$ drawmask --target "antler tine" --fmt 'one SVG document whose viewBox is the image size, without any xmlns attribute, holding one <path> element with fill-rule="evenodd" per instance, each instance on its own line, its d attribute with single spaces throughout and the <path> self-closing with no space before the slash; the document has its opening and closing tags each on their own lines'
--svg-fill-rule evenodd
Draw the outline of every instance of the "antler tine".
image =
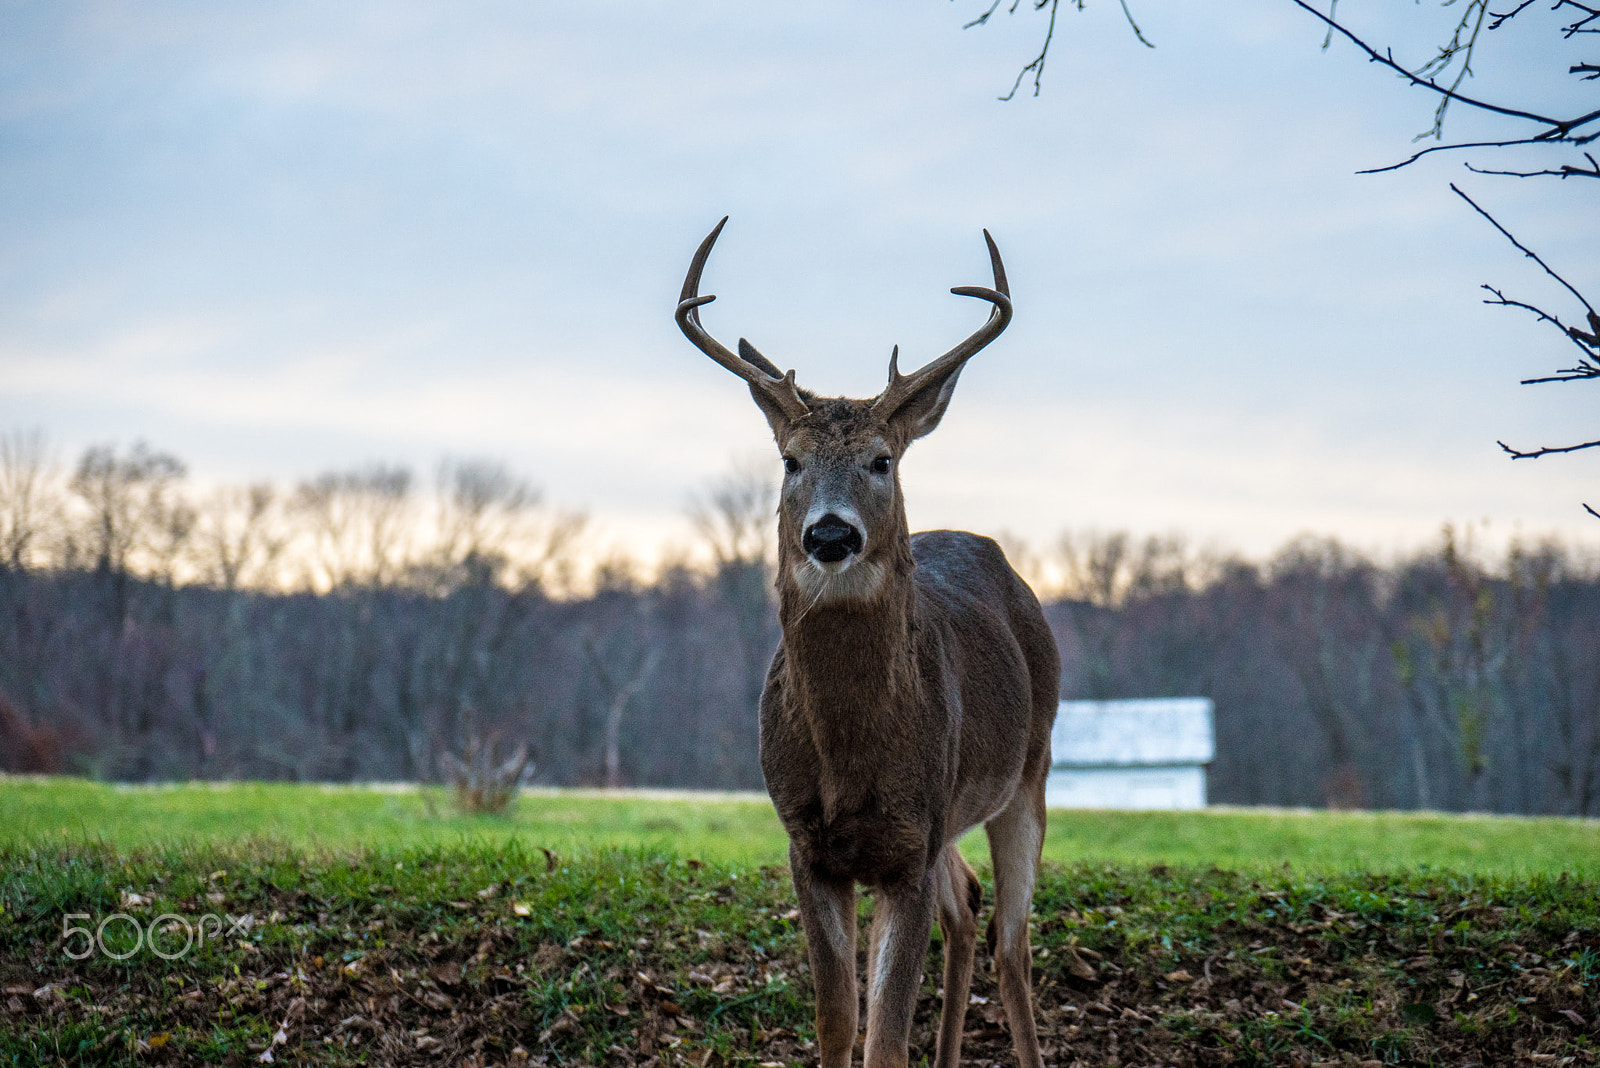
<svg viewBox="0 0 1600 1068">
<path fill-rule="evenodd" d="M 771 398 L 790 419 L 797 419 L 810 411 L 799 396 L 792 370 L 782 377 L 775 377 L 741 358 L 710 335 L 700 322 L 699 307 L 715 300 L 715 295 L 699 296 L 698 289 L 702 273 L 711 251 L 728 219 L 725 215 L 702 242 L 694 255 L 682 288 L 675 318 L 685 336 L 698 348 L 720 365 L 734 373 Z"/>
<path fill-rule="evenodd" d="M 1004 266 L 998 248 L 986 228 L 983 232 L 989 253 L 995 288 L 976 286 L 959 286 L 951 289 L 953 294 L 980 298 L 989 301 L 993 306 L 990 316 L 982 327 L 948 352 L 908 375 L 899 375 L 897 365 L 897 352 L 891 357 L 889 383 L 873 406 L 883 415 L 890 414 L 931 380 L 941 377 L 953 367 L 958 367 L 991 342 L 1005 330 L 1012 317 L 1012 308 Z"/>
</svg>

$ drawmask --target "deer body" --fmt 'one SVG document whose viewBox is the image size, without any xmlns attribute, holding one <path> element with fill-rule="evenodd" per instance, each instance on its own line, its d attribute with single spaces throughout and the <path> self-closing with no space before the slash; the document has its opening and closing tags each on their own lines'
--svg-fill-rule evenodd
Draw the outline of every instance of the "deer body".
<svg viewBox="0 0 1600 1068">
<path fill-rule="evenodd" d="M 997 903 L 990 929 L 1001 993 L 1022 1068 L 1041 1066 L 1032 1012 L 1028 916 L 1045 823 L 1044 786 L 1059 685 L 1059 656 L 1036 599 L 991 539 L 952 530 L 909 535 L 897 465 L 909 444 L 938 425 L 964 361 L 1003 329 L 1011 312 L 998 252 L 989 241 L 997 287 L 957 289 L 995 304 L 989 323 L 955 350 L 912 375 L 899 376 L 892 357 L 889 388 L 876 399 L 821 398 L 799 388 L 743 340 L 735 357 L 698 325 L 698 279 L 721 223 L 697 252 L 679 305 L 678 323 L 705 352 L 746 379 L 772 427 L 787 468 L 779 508 L 779 616 L 783 634 L 761 698 L 761 764 L 771 798 L 790 838 L 790 860 L 812 967 L 822 1068 L 847 1067 L 857 1032 L 856 885 L 867 886 L 878 897 L 867 958 L 867 1066 L 906 1065 L 910 1024 L 933 922 L 945 935 L 944 1003 L 935 1060 L 939 1068 L 958 1064 L 982 889 L 955 845 L 965 831 L 984 823 L 994 863 Z"/>
</svg>

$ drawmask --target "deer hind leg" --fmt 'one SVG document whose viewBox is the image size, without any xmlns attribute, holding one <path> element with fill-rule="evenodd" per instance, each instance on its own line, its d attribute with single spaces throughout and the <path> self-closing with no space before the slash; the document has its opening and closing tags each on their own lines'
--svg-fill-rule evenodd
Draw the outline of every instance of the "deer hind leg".
<svg viewBox="0 0 1600 1068">
<path fill-rule="evenodd" d="M 903 1068 L 907 1065 L 910 1026 L 922 976 L 922 969 L 929 943 L 935 906 L 937 869 L 913 884 L 877 890 L 872 933 L 867 1006 L 866 1068 Z"/>
<path fill-rule="evenodd" d="M 856 980 L 856 902 L 853 882 L 826 879 L 792 856 L 791 868 L 807 942 L 816 1000 L 816 1022 L 821 1068 L 849 1068 L 859 1020 Z"/>
<path fill-rule="evenodd" d="M 1031 952 L 1029 926 L 1033 890 L 1042 848 L 1045 820 L 1043 781 L 1034 790 L 1025 785 L 1007 806 L 986 824 L 994 870 L 996 903 L 988 934 L 994 957 L 1001 998 L 1012 1033 L 1014 1048 L 1021 1068 L 1043 1068 L 1031 1002 Z"/>
<path fill-rule="evenodd" d="M 937 870 L 938 918 L 944 941 L 944 992 L 934 1068 L 954 1068 L 958 1065 L 971 982 L 978 917 L 983 892 L 976 875 L 953 843 L 944 850 Z"/>
</svg>

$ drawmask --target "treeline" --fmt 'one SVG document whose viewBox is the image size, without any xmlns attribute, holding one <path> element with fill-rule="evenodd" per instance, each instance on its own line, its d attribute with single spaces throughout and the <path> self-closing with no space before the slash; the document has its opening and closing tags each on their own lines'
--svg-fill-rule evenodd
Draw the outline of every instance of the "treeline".
<svg viewBox="0 0 1600 1068">
<path fill-rule="evenodd" d="M 1514 542 L 1493 566 L 1468 548 L 1460 532 L 1446 526 L 1436 547 L 1385 567 L 1331 539 L 1303 539 L 1286 546 L 1264 565 L 1232 559 L 1197 563 L 1174 544 L 1152 539 L 1137 547 L 1121 536 L 1085 540 L 1082 596 L 1047 608 L 1062 652 L 1065 694 L 1092 698 L 1197 694 L 1216 701 L 1217 758 L 1210 775 L 1211 799 L 1227 803 L 1600 815 L 1600 571 L 1593 560 L 1551 541 L 1531 548 Z"/>
<path fill-rule="evenodd" d="M 79 772 L 114 779 L 236 778 L 438 780 L 443 756 L 490 738 L 532 750 L 536 782 L 760 788 L 754 708 L 778 633 L 770 587 L 771 487 L 747 471 L 708 487 L 691 511 L 712 563 L 666 566 L 646 581 L 638 567 L 614 559 L 575 580 L 576 517 L 544 509 L 532 489 L 495 463 L 448 463 L 425 495 L 406 470 L 381 466 L 317 477 L 289 492 L 261 486 L 188 495 L 178 460 L 146 449 L 91 448 L 69 474 L 53 471 L 37 438 L 0 438 L 0 769 Z M 1436 548 L 1382 565 L 1333 541 L 1298 540 L 1263 563 L 1193 554 L 1178 540 L 1078 534 L 1042 555 L 1015 553 L 1041 589 L 1063 658 L 1064 697 L 1207 695 L 1217 703 L 1218 755 L 1210 780 L 1213 802 L 1600 814 L 1600 567 L 1561 544 L 1516 545 L 1491 562 L 1448 528 Z"/>
</svg>

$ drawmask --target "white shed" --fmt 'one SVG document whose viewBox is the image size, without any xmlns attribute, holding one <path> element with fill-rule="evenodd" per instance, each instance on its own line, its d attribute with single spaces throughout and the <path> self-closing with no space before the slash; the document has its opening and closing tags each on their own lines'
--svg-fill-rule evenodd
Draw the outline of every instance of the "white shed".
<svg viewBox="0 0 1600 1068">
<path fill-rule="evenodd" d="M 1206 806 L 1206 765 L 1214 759 L 1213 702 L 1206 698 L 1165 698 L 1159 699 L 1060 702 L 1052 734 L 1052 766 L 1046 784 L 1046 804 L 1051 808 L 1145 809 L 1198 809 Z"/>
</svg>

